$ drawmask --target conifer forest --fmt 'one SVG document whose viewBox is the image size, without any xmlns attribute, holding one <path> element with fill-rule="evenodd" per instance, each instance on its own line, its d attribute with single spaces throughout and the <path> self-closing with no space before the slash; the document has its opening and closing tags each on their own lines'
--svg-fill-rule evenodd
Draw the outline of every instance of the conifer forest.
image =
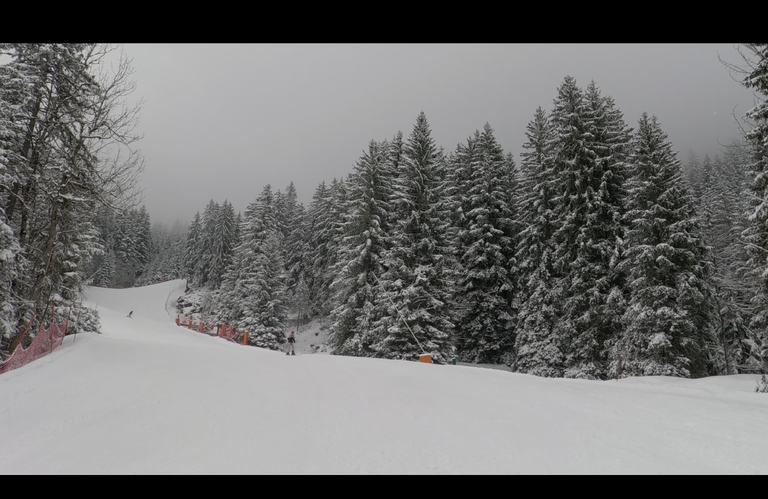
<svg viewBox="0 0 768 499">
<path fill-rule="evenodd" d="M 466 140 L 450 150 L 438 143 L 425 113 L 415 109 L 413 127 L 370 140 L 346 176 L 321 182 L 305 206 L 294 184 L 254 186 L 255 197 L 241 213 L 226 199 L 210 200 L 204 209 L 173 225 L 154 224 L 141 202 L 139 184 L 144 164 L 135 130 L 141 107 L 125 105 L 134 88 L 128 58 L 107 72 L 101 62 L 109 49 L 93 44 L 0 44 L 0 279 L 0 360 L 29 339 L 28 326 L 51 320 L 50 313 L 70 315 L 70 332 L 98 330 L 97 313 L 80 306 L 83 286 L 134 287 L 182 278 L 201 298 L 194 311 L 208 322 L 229 324 L 248 332 L 252 346 L 278 350 L 295 321 L 325 318 L 331 354 L 416 361 L 424 351 L 437 363 L 505 364 L 517 372 L 539 376 L 592 379 L 658 375 L 692 378 L 743 373 L 768 373 L 768 44 L 744 44 L 738 82 L 760 98 L 743 117 L 743 136 L 712 157 L 685 150 L 680 158 L 658 118 L 649 111 L 634 122 L 626 120 L 620 106 L 596 81 L 582 82 L 568 76 L 553 85 L 552 102 L 541 103 L 520 135 L 526 139 L 519 155 L 503 150 L 491 125 L 467 133 Z"/>
</svg>

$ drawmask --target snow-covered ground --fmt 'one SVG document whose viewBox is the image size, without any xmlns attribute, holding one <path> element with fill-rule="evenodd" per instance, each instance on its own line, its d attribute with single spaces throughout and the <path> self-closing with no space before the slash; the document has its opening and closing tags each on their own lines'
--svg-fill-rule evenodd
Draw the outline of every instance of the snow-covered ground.
<svg viewBox="0 0 768 499">
<path fill-rule="evenodd" d="M 768 473 L 768 395 L 753 391 L 760 376 L 743 375 L 692 380 L 654 377 L 602 382 L 539 378 L 495 369 L 308 354 L 294 357 L 262 349 L 242 346 L 175 326 L 171 304 L 184 290 L 180 280 L 147 287 L 116 290 L 91 288 L 87 299 L 100 313 L 103 335 L 66 336 L 63 345 L 45 358 L 0 376 L 0 474 L 309 474 L 314 473 L 359 474 L 500 474 L 612 474 L 739 474 Z M 319 323 L 300 329 L 297 351 L 307 353 L 321 337 Z"/>
</svg>

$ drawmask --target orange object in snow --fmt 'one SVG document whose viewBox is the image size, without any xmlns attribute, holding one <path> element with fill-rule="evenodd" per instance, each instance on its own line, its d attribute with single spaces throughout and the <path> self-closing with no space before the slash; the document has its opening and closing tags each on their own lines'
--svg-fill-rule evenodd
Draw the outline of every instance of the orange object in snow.
<svg viewBox="0 0 768 499">
<path fill-rule="evenodd" d="M 427 363 L 432 363 L 432 358 L 430 354 L 421 354 L 419 358 L 420 362 Z"/>
</svg>

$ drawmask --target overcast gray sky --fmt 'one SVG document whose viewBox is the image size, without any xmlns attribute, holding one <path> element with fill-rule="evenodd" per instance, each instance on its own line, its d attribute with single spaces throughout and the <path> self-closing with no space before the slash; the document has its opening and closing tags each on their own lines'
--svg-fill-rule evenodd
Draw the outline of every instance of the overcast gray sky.
<svg viewBox="0 0 768 499">
<path fill-rule="evenodd" d="M 526 125 L 539 105 L 549 112 L 558 87 L 566 75 L 574 76 L 583 89 L 593 79 L 604 95 L 611 95 L 633 129 L 643 110 L 658 117 L 683 162 L 691 148 L 700 156 L 719 153 L 718 142 L 727 143 L 739 134 L 733 114 L 740 118 L 754 103 L 752 93 L 735 82 L 717 56 L 735 64 L 741 61 L 732 44 L 130 44 L 123 46 L 134 65 L 137 88 L 133 97 L 145 99 L 140 128 L 145 137 L 138 146 L 145 158 L 146 169 L 142 176 L 144 200 L 153 222 L 188 221 L 212 199 L 220 203 L 228 199 L 241 213 L 267 183 L 282 191 L 293 180 L 301 202 L 308 205 L 319 182 L 345 177 L 371 140 L 391 139 L 399 129 L 407 137 L 420 111 L 425 111 L 436 143 L 450 152 L 488 121 L 501 145 L 518 160 Z"/>
</svg>

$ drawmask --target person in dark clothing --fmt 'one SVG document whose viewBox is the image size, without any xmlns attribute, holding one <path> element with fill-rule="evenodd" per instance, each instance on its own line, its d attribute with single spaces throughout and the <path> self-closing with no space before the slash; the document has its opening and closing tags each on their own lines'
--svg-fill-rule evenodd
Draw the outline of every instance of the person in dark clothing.
<svg viewBox="0 0 768 499">
<path fill-rule="evenodd" d="M 294 347 L 295 341 L 294 331 L 292 330 L 290 334 L 287 339 L 288 343 L 288 350 L 286 354 L 287 355 L 295 355 Z"/>
<path fill-rule="evenodd" d="M 129 318 L 133 317 L 132 316 L 133 311 L 130 311 L 127 317 Z"/>
</svg>

